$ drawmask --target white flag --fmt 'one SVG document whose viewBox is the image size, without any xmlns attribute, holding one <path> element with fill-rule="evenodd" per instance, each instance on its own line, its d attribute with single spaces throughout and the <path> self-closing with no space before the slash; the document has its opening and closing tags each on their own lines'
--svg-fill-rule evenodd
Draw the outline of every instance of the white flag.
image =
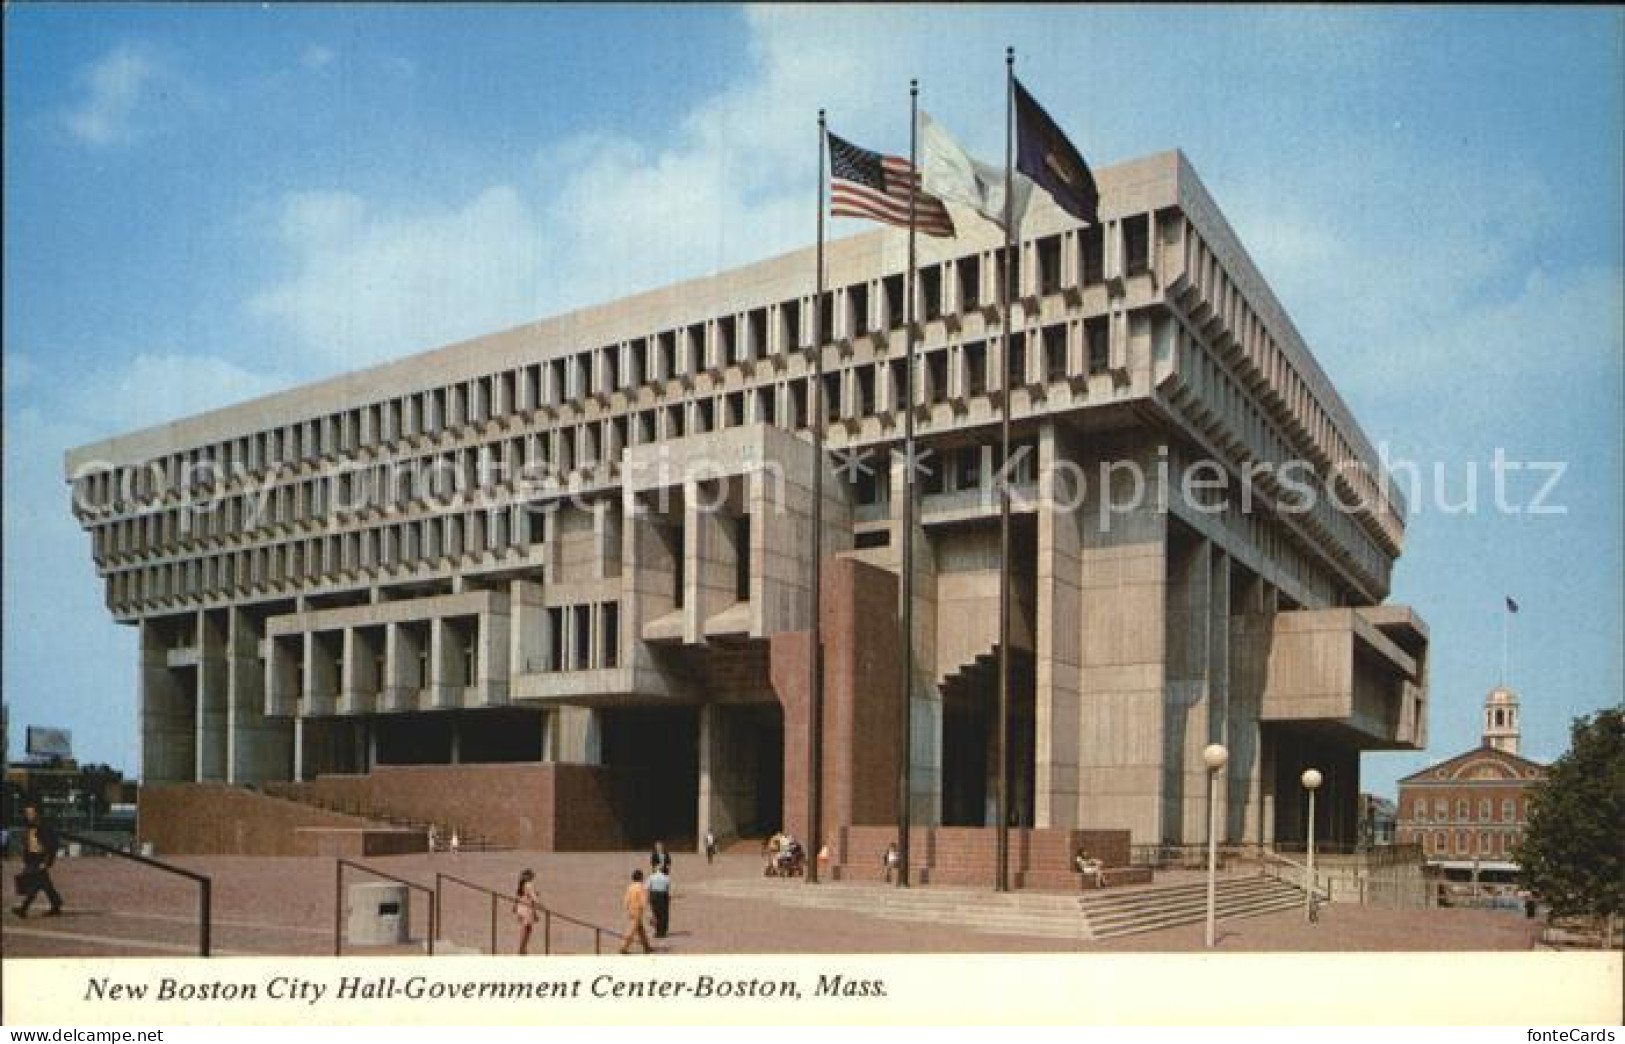
<svg viewBox="0 0 1625 1044">
<path fill-rule="evenodd" d="M 1005 220 L 1005 176 L 1001 168 L 974 159 L 943 129 L 933 121 L 923 109 L 918 112 L 921 180 L 922 191 L 943 200 L 968 206 L 985 218 L 1002 228 Z M 1027 177 L 1018 173 L 1014 179 L 1013 216 L 1018 225 L 1026 209 L 1033 185 Z"/>
</svg>

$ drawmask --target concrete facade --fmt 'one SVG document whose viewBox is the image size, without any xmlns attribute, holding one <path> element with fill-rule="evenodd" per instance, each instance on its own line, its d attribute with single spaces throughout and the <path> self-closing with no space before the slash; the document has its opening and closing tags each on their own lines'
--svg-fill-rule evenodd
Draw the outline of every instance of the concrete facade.
<svg viewBox="0 0 1625 1044">
<path fill-rule="evenodd" d="M 905 360 L 905 236 L 888 228 L 827 245 L 827 297 L 814 301 L 811 249 L 72 450 L 65 466 L 114 619 L 139 628 L 143 778 L 150 783 L 303 781 L 395 765 L 584 764 L 649 773 L 661 786 L 649 830 L 673 838 L 764 834 L 803 815 L 805 699 L 789 680 L 805 668 L 811 582 L 808 547 L 896 579 L 905 538 L 917 551 L 910 797 L 915 823 L 956 827 L 990 823 L 999 572 L 996 433 L 1000 409 L 1009 408 L 1020 459 L 1013 467 L 1011 792 L 1016 826 L 1128 831 L 1136 843 L 1205 838 L 1203 746 L 1222 739 L 1233 753 L 1220 784 L 1225 839 L 1269 842 L 1302 829 L 1296 775 L 1311 764 L 1326 773 L 1324 836 L 1354 838 L 1360 750 L 1418 748 L 1426 738 L 1427 628 L 1408 608 L 1383 605 L 1403 536 L 1403 507 L 1387 490 L 1376 454 L 1181 153 L 1168 152 L 1099 171 L 1103 224 L 1087 230 L 1042 201 L 1025 218 L 1008 330 L 996 305 L 1005 262 L 998 231 L 966 216 L 960 238 L 920 242 L 916 423 L 929 457 L 913 533 L 900 531 Z M 825 604 L 859 608 L 860 649 L 826 645 L 827 671 L 846 685 L 833 713 L 858 749 L 824 768 L 835 828 L 886 823 L 897 805 L 880 727 L 904 690 L 852 669 L 876 648 L 861 621 L 879 621 L 872 576 L 850 570 L 825 573 Z M 812 527 L 814 468 L 823 468 L 823 531 Z M 827 459 L 814 459 L 811 424 L 825 424 Z M 825 373 L 820 395 L 811 386 L 815 352 Z"/>
</svg>

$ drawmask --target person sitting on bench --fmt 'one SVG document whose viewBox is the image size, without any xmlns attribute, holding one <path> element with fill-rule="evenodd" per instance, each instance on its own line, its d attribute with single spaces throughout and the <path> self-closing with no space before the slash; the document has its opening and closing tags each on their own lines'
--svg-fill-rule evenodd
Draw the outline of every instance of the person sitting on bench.
<svg viewBox="0 0 1625 1044">
<path fill-rule="evenodd" d="M 1075 871 L 1088 877 L 1092 877 L 1096 888 L 1104 887 L 1104 864 L 1100 859 L 1089 857 L 1085 849 L 1080 848 L 1073 859 Z"/>
</svg>

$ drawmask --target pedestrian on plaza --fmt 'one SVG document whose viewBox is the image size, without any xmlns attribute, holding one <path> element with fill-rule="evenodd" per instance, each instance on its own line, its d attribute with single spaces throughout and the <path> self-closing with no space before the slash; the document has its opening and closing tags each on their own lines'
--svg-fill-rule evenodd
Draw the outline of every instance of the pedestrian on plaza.
<svg viewBox="0 0 1625 1044">
<path fill-rule="evenodd" d="M 427 826 L 426 833 L 427 852 L 432 855 L 437 852 L 439 845 L 439 840 L 437 831 L 435 826 L 432 823 Z"/>
<path fill-rule="evenodd" d="M 623 896 L 623 903 L 628 922 L 620 953 L 628 954 L 634 939 L 641 944 L 646 954 L 653 951 L 645 928 L 644 918 L 648 908 L 648 900 L 643 881 L 644 877 L 642 870 L 633 870 L 631 877 L 631 882 Z"/>
<path fill-rule="evenodd" d="M 671 894 L 671 880 L 668 870 L 657 868 L 648 876 L 648 896 L 657 938 L 666 938 L 669 929 Z"/>
<path fill-rule="evenodd" d="M 669 874 L 671 869 L 671 857 L 663 841 L 656 841 L 650 855 L 650 863 L 651 871 L 659 870 Z"/>
<path fill-rule="evenodd" d="M 16 888 L 23 901 L 13 907 L 14 914 L 20 918 L 26 918 L 28 909 L 38 894 L 43 891 L 51 905 L 45 916 L 57 916 L 62 912 L 63 900 L 49 876 L 59 849 L 59 839 L 55 830 L 41 820 L 38 809 L 33 803 L 24 807 L 25 827 L 22 850 L 24 870 L 16 876 Z"/>
<path fill-rule="evenodd" d="M 528 945 L 536 922 L 539 916 L 539 898 L 534 884 L 535 874 L 532 869 L 526 868 L 520 873 L 516 890 L 516 898 L 513 910 L 520 927 L 520 932 L 517 952 L 521 955 L 528 954 Z"/>
<path fill-rule="evenodd" d="M 458 832 L 455 828 L 450 835 L 449 846 L 449 853 L 454 856 L 458 855 L 460 851 L 460 837 Z"/>
<path fill-rule="evenodd" d="M 707 830 L 704 839 L 704 845 L 705 853 L 708 865 L 712 864 L 717 853 L 717 843 L 715 835 L 711 830 Z"/>
<path fill-rule="evenodd" d="M 892 883 L 894 873 L 900 871 L 901 863 L 901 854 L 897 842 L 891 842 L 888 847 L 883 857 L 883 864 L 885 871 L 885 883 Z"/>
</svg>

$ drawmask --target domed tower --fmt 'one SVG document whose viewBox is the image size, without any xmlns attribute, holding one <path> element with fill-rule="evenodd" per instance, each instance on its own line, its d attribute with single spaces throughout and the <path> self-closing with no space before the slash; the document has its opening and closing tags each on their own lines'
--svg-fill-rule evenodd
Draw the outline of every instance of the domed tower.
<svg viewBox="0 0 1625 1044">
<path fill-rule="evenodd" d="M 1497 686 L 1488 693 L 1485 701 L 1483 739 L 1484 745 L 1516 756 L 1519 752 L 1520 731 L 1518 695 L 1506 686 Z"/>
</svg>

